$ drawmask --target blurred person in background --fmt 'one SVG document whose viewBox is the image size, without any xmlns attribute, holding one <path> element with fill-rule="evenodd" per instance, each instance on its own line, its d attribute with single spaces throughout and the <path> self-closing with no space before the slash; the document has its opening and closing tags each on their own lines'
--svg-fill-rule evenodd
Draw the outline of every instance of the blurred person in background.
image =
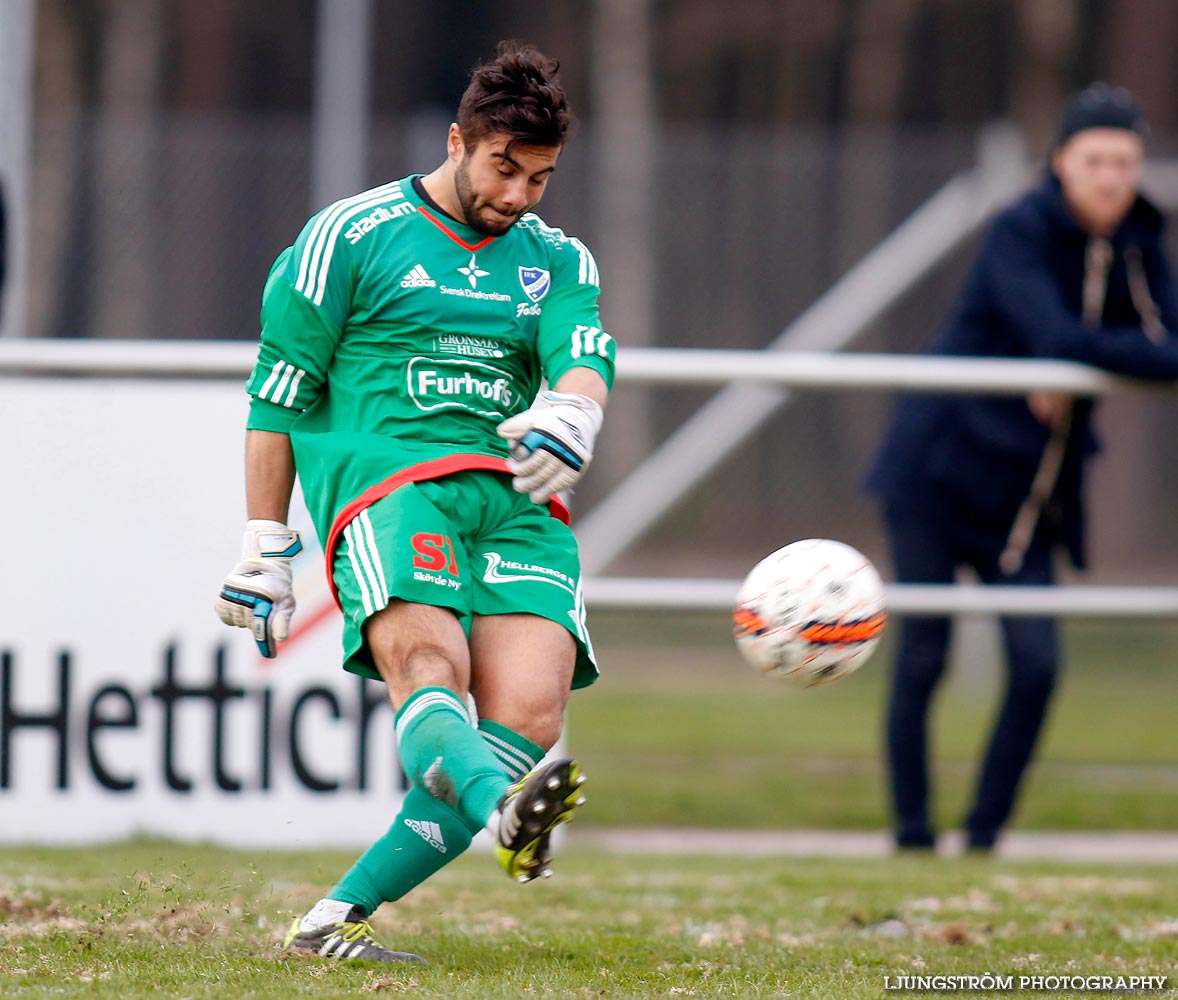
<svg viewBox="0 0 1178 1000">
<path fill-rule="evenodd" d="M 1163 247 L 1163 217 L 1139 192 L 1147 127 L 1130 92 L 1098 82 L 1070 98 L 1062 114 L 1048 169 L 1037 185 L 997 216 L 945 325 L 928 350 L 933 355 L 1067 359 L 1140 379 L 1178 380 L 1178 294 Z M 1062 547 L 1078 569 L 1085 566 L 1085 522 L 1082 496 L 1085 465 L 1098 449 L 1091 425 L 1094 400 L 1039 392 L 1023 397 L 914 395 L 898 399 L 866 484 L 881 500 L 898 582 L 948 585 L 966 565 L 986 584 L 1045 585 L 1054 583 L 1053 553 Z M 1050 617 L 1012 617 L 1001 619 L 1007 671 L 1005 692 L 964 825 L 969 850 L 989 851 L 1009 818 L 1044 720 L 1059 666 L 1058 626 Z M 932 849 L 936 831 L 930 817 L 927 732 L 930 701 L 945 670 L 951 623 L 948 618 L 909 616 L 902 623 L 892 677 L 886 732 L 895 841 L 898 849 Z"/>
<path fill-rule="evenodd" d="M 583 803 L 579 765 L 568 758 L 540 762 L 560 736 L 569 690 L 591 684 L 598 674 L 586 625 L 577 548 L 558 494 L 578 481 L 590 460 L 614 370 L 613 340 L 599 328 L 597 266 L 585 245 L 532 215 L 556 167 L 572 118 L 555 63 L 533 47 L 504 42 L 493 61 L 476 67 L 446 137 L 446 160 L 430 174 L 412 175 L 336 203 L 314 216 L 274 264 L 264 288 L 260 356 L 246 387 L 252 398 L 246 441 L 247 524 L 242 558 L 223 583 L 216 609 L 225 623 L 251 629 L 263 655 L 273 656 L 294 611 L 290 561 L 302 547 L 299 534 L 285 523 L 296 470 L 328 562 L 329 582 L 343 611 L 344 668 L 385 682 L 394 711 L 399 761 L 411 784 L 398 817 L 327 895 L 292 923 L 285 947 L 329 957 L 374 962 L 421 961 L 377 943 L 367 919 L 384 902 L 397 900 L 462 853 L 481 830 L 489 829 L 503 871 L 521 883 L 550 874 L 550 833 Z"/>
</svg>

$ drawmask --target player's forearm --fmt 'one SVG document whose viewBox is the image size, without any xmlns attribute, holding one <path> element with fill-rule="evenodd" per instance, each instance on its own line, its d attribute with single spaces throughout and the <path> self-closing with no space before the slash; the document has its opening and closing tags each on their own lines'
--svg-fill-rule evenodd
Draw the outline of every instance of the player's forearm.
<svg viewBox="0 0 1178 1000">
<path fill-rule="evenodd" d="M 604 410 L 608 401 L 609 391 L 605 381 L 599 373 L 589 367 L 575 367 L 566 372 L 552 388 L 557 392 L 581 394 L 588 397 L 595 402 Z"/>
<path fill-rule="evenodd" d="M 289 434 L 258 430 L 247 430 L 245 449 L 245 475 L 248 518 L 270 520 L 286 523 L 295 476 L 294 460 Z"/>
</svg>

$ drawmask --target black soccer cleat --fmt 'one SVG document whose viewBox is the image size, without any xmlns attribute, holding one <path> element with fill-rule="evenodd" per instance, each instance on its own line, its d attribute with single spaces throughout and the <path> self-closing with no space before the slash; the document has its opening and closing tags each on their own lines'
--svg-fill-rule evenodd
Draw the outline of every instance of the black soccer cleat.
<svg viewBox="0 0 1178 1000">
<path fill-rule="evenodd" d="M 579 789 L 586 779 L 575 760 L 559 759 L 539 766 L 507 790 L 499 805 L 501 815 L 495 853 L 505 872 L 520 883 L 551 875 L 550 833 L 555 827 L 572 819 L 575 812 L 586 801 Z"/>
<path fill-rule="evenodd" d="M 427 963 L 425 959 L 415 954 L 395 951 L 381 945 L 374 940 L 372 928 L 360 906 L 354 906 L 343 921 L 327 923 L 308 931 L 300 931 L 300 917 L 295 918 L 284 941 L 283 947 L 341 960 L 387 963 Z"/>
</svg>

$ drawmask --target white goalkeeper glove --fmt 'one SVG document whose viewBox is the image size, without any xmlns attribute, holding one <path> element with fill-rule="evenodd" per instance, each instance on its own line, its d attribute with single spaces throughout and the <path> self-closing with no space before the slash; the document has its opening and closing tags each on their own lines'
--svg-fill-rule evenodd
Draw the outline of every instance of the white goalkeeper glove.
<svg viewBox="0 0 1178 1000">
<path fill-rule="evenodd" d="M 250 628 L 261 655 L 272 659 L 276 654 L 276 643 L 288 637 L 290 620 L 295 610 L 290 560 L 302 550 L 300 533 L 280 522 L 268 520 L 248 520 L 246 527 L 241 558 L 225 579 L 215 605 L 218 616 L 227 625 Z"/>
<path fill-rule="evenodd" d="M 603 422 L 602 408 L 589 396 L 545 390 L 538 395 L 529 409 L 498 424 L 498 434 L 509 442 L 511 450 L 508 466 L 514 475 L 513 486 L 519 492 L 528 494 L 534 503 L 546 503 L 552 495 L 573 486 L 582 476 L 592 457 L 594 442 Z"/>
</svg>

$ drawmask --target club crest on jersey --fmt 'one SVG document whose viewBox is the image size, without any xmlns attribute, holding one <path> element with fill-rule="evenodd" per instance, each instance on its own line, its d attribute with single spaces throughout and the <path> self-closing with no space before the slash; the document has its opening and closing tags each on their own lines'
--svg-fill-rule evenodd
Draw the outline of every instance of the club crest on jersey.
<svg viewBox="0 0 1178 1000">
<path fill-rule="evenodd" d="M 525 294 L 532 302 L 537 303 L 549 292 L 551 281 L 549 271 L 541 268 L 519 266 L 518 270 L 520 283 Z"/>
</svg>

